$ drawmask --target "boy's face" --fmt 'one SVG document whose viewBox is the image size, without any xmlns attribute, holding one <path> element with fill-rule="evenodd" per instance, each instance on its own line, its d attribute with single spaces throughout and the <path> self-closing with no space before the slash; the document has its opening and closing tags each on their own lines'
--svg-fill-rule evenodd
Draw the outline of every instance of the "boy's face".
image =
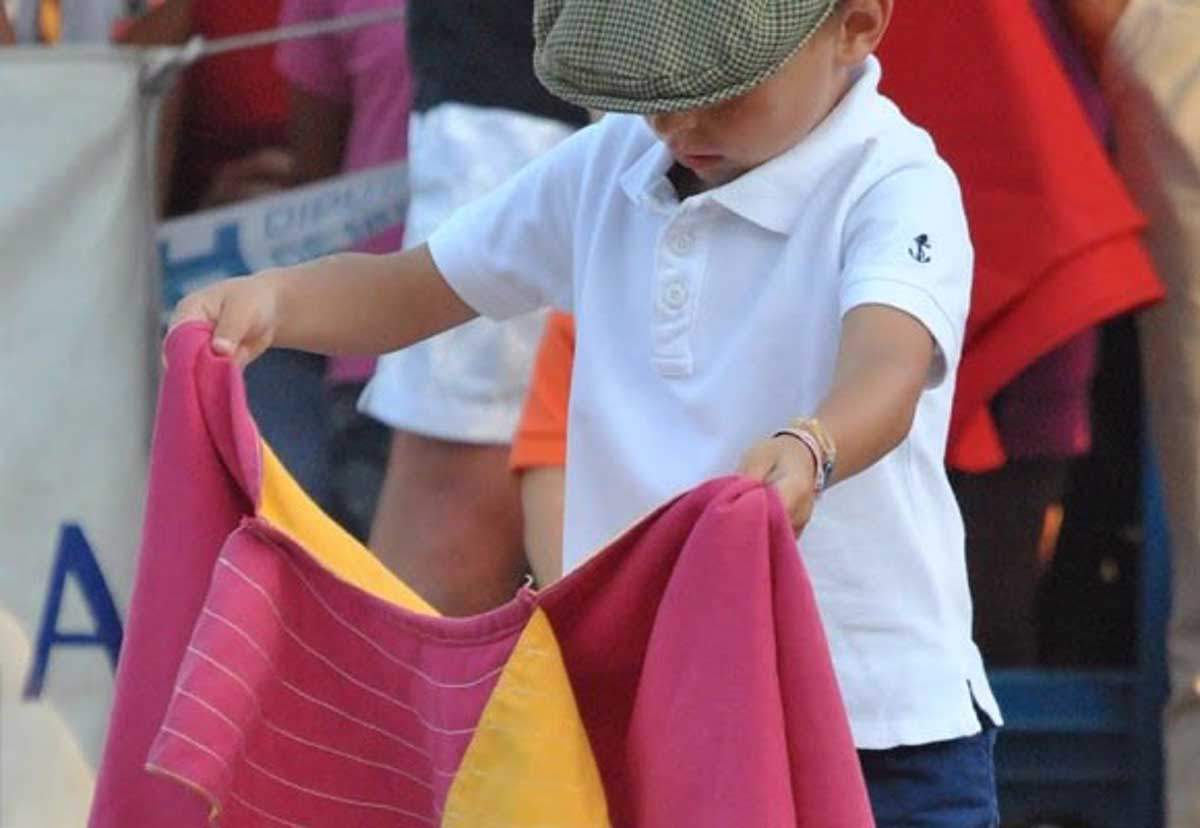
<svg viewBox="0 0 1200 828">
<path fill-rule="evenodd" d="M 831 111 L 851 84 L 852 69 L 871 53 L 890 17 L 891 0 L 847 0 L 797 54 L 771 77 L 743 95 L 707 108 L 647 116 L 648 124 L 671 151 L 677 164 L 691 172 L 705 189 L 720 186 L 788 150 L 811 132 Z"/>
</svg>

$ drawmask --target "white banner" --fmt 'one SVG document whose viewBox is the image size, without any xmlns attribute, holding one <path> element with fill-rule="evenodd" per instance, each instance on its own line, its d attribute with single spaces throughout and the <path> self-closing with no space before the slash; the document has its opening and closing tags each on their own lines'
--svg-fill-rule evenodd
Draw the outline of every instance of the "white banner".
<svg viewBox="0 0 1200 828">
<path fill-rule="evenodd" d="M 7 828 L 84 825 L 112 698 L 113 675 L 135 563 L 151 424 L 161 308 L 206 282 L 347 249 L 402 222 L 407 200 L 406 166 L 398 163 L 163 224 L 154 237 L 150 189 L 149 102 L 139 91 L 143 54 L 81 47 L 0 50 L 0 430 L 0 826 Z M 166 289 L 160 289 L 156 265 L 162 266 Z"/>
<path fill-rule="evenodd" d="M 168 309 L 189 292 L 218 279 L 242 275 L 270 267 L 290 265 L 351 248 L 403 222 L 408 196 L 407 165 L 401 162 L 355 173 L 217 210 L 172 220 L 161 224 L 157 233 L 160 262 L 165 275 L 164 298 Z"/>
<path fill-rule="evenodd" d="M 67 46 L 52 50 L 0 49 L 0 694 L 0 824 L 7 828 L 83 825 L 111 702 L 114 665 L 138 542 L 157 353 L 157 312 L 160 301 L 153 266 L 147 137 L 148 101 L 139 93 L 140 59 L 135 53 Z"/>
</svg>

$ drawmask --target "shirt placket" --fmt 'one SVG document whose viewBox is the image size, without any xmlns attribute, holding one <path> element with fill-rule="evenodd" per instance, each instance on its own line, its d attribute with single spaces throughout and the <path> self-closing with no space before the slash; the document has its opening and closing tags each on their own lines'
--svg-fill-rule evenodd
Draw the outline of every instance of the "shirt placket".
<svg viewBox="0 0 1200 828">
<path fill-rule="evenodd" d="M 660 235 L 656 249 L 654 276 L 652 284 L 654 361 L 655 368 L 664 376 L 682 377 L 690 375 L 694 368 L 692 337 L 698 298 L 704 266 L 698 204 L 686 202 L 672 212 Z"/>
</svg>

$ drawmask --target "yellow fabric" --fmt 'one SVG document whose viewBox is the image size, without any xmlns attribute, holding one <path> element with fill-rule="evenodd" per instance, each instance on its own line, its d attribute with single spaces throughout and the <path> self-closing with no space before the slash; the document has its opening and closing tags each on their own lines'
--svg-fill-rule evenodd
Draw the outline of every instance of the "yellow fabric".
<svg viewBox="0 0 1200 828">
<path fill-rule="evenodd" d="M 492 693 L 448 795 L 441 828 L 489 828 L 569 826 L 573 828 L 611 828 L 601 779 L 549 619 L 541 609 L 535 609 Z M 259 516 L 295 540 L 329 570 L 360 589 L 396 605 L 421 613 L 436 614 L 435 610 L 381 564 L 374 555 L 315 505 L 264 442 L 262 446 L 263 476 Z"/>
<path fill-rule="evenodd" d="M 536 609 L 512 654 L 483 713 L 479 725 L 449 792 L 441 828 L 486 828 L 570 826 L 574 828 L 610 828 L 603 787 L 551 624 L 541 609 Z"/>
<path fill-rule="evenodd" d="M 434 615 L 439 614 L 415 592 L 392 573 L 362 544 L 322 511 L 301 488 L 264 441 L 260 441 L 263 461 L 262 493 L 258 516 L 292 538 L 332 573 L 369 594 L 403 608 L 423 614 Z"/>
</svg>

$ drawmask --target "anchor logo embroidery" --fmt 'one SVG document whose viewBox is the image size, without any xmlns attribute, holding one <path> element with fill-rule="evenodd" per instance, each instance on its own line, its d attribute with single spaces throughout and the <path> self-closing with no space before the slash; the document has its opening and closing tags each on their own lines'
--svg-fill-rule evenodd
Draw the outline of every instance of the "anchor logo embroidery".
<svg viewBox="0 0 1200 828">
<path fill-rule="evenodd" d="M 916 261 L 920 263 L 928 263 L 932 260 L 929 252 L 933 246 L 927 234 L 921 234 L 914 239 L 914 245 L 908 249 L 909 255 Z"/>
</svg>

